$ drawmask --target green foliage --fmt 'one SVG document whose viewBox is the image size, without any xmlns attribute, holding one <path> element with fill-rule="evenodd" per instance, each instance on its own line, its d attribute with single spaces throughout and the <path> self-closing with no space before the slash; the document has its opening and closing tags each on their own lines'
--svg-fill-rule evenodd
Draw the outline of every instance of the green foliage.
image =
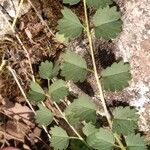
<svg viewBox="0 0 150 150">
<path fill-rule="evenodd" d="M 112 0 L 87 0 L 87 4 L 89 7 L 93 7 L 97 9 L 99 8 L 103 8 L 111 4 L 112 4 Z"/>
<path fill-rule="evenodd" d="M 98 132 L 95 132 L 91 134 L 87 137 L 87 142 L 93 149 L 100 150 L 112 150 L 114 146 L 115 140 L 115 139 L 112 132 L 108 130 L 101 128 L 100 128 Z"/>
<path fill-rule="evenodd" d="M 137 135 L 131 134 L 127 136 L 125 140 L 126 140 L 127 148 L 127 150 L 147 150 L 146 144 L 148 144 L 143 140 L 145 139 L 138 134 Z"/>
<path fill-rule="evenodd" d="M 63 3 L 67 4 L 74 5 L 80 2 L 80 0 L 63 0 Z"/>
<path fill-rule="evenodd" d="M 101 75 L 102 77 L 105 90 L 109 90 L 114 92 L 115 91 L 119 91 L 128 86 L 128 81 L 131 80 L 131 76 L 129 68 L 129 64 L 124 64 L 124 62 L 122 61 L 118 62 L 120 63 L 116 63 L 116 62 L 111 65 L 111 67 L 107 67 L 106 69 L 101 72 Z"/>
<path fill-rule="evenodd" d="M 40 85 L 36 82 L 31 82 L 30 86 L 31 90 L 29 91 L 27 96 L 30 101 L 32 102 L 36 102 L 37 103 L 43 101 L 45 98 L 45 94 L 43 90 Z"/>
<path fill-rule="evenodd" d="M 93 18 L 93 22 L 95 27 L 94 30 L 95 28 L 95 35 L 97 38 L 101 38 L 101 37 L 107 40 L 115 38 L 121 30 L 122 21 L 121 23 L 120 18 L 120 14 L 121 13 L 117 12 L 116 7 L 111 7 L 111 8 L 108 6 L 104 8 L 99 8 L 96 12 Z"/>
<path fill-rule="evenodd" d="M 113 114 L 114 118 L 113 119 L 113 132 L 117 132 L 118 134 L 122 134 L 121 133 L 125 135 L 132 133 L 134 133 L 134 131 L 137 127 L 137 123 L 138 115 L 136 114 L 136 110 L 134 109 L 129 108 L 131 107 L 124 107 L 126 108 L 120 107 L 118 107 L 114 109 Z"/>
<path fill-rule="evenodd" d="M 87 145 L 84 145 L 86 144 L 82 142 L 82 141 L 74 139 L 72 139 L 70 143 L 69 150 L 92 150 L 88 148 Z"/>
<path fill-rule="evenodd" d="M 54 147 L 54 150 L 63 150 L 67 148 L 69 144 L 69 137 L 65 130 L 60 127 L 56 126 L 52 128 L 51 129 L 50 133 L 52 137 L 51 140 L 51 146 Z"/>
<path fill-rule="evenodd" d="M 39 68 L 39 74 L 41 78 L 46 79 L 51 79 L 56 76 L 58 75 L 59 70 L 59 66 L 57 65 L 53 66 L 53 63 L 48 61 L 44 61 L 46 62 L 42 62 Z"/>
<path fill-rule="evenodd" d="M 58 21 L 58 24 L 57 29 L 58 29 L 60 34 L 64 34 L 64 36 L 73 39 L 71 38 L 76 38 L 80 36 L 82 32 L 83 28 L 81 23 L 77 16 L 69 9 L 65 7 L 62 11 L 63 17 L 63 18 Z"/>
<path fill-rule="evenodd" d="M 66 86 L 66 83 L 62 80 L 58 80 L 54 82 L 49 88 L 49 93 L 53 101 L 60 102 L 60 99 L 64 99 L 68 94 L 68 90 Z"/>
<path fill-rule="evenodd" d="M 61 66 L 62 72 L 61 70 L 61 75 L 65 77 L 66 80 L 73 80 L 75 82 L 79 82 L 77 81 L 83 82 L 85 80 L 87 73 L 87 65 L 85 60 L 79 55 L 71 51 L 67 50 L 65 54 L 64 53 L 63 61 L 64 61 L 62 65 Z"/>
<path fill-rule="evenodd" d="M 85 124 L 82 130 L 85 135 L 88 136 L 93 133 L 97 132 L 98 130 L 93 124 L 89 122 L 90 123 L 85 123 Z"/>
<path fill-rule="evenodd" d="M 66 116 L 68 120 L 71 124 L 75 124 L 79 122 L 79 121 L 83 121 L 85 120 L 86 122 L 95 121 L 96 117 L 96 107 L 95 105 L 89 97 L 85 95 L 81 95 L 83 96 L 79 96 L 77 100 L 76 98 L 73 103 L 68 106 L 65 111 Z"/>
<path fill-rule="evenodd" d="M 36 115 L 35 118 L 37 123 L 42 126 L 42 125 L 47 126 L 53 121 L 53 115 L 51 111 L 42 105 L 40 104 L 41 105 L 37 105 L 39 106 L 39 110 L 36 111 Z"/>
<path fill-rule="evenodd" d="M 137 128 L 138 115 L 136 113 L 135 109 L 131 109 L 130 107 L 119 107 L 114 109 L 111 117 L 105 116 L 110 124 L 111 125 L 104 128 L 96 128 L 95 124 L 100 122 L 95 119 L 99 118 L 99 114 L 96 114 L 97 108 L 91 98 L 85 95 L 78 96 L 69 106 L 64 102 L 66 108 L 60 108 L 61 104 L 56 104 L 70 94 L 66 86 L 66 82 L 59 78 L 63 77 L 67 80 L 71 80 L 75 82 L 82 82 L 86 79 L 88 70 L 86 61 L 78 54 L 72 51 L 66 50 L 60 65 L 53 65 L 53 63 L 48 61 L 42 62 L 39 68 L 39 74 L 42 79 L 48 79 L 48 91 L 49 95 L 45 94 L 47 90 L 45 92 L 37 82 L 31 82 L 30 90 L 28 94 L 29 100 L 40 102 L 45 100 L 46 96 L 52 101 L 50 102 L 52 111 L 42 105 L 38 105 L 40 110 L 37 110 L 35 118 L 37 123 L 40 125 L 48 126 L 52 121 L 55 115 L 55 122 L 57 118 L 61 117 L 67 125 L 74 133 L 69 132 L 69 136 L 63 128 L 56 126 L 52 127 L 50 131 L 51 136 L 50 143 L 54 150 L 66 150 L 64 149 L 79 150 L 111 150 L 116 148 L 131 150 L 146 150 L 146 143 L 142 136 L 133 134 Z M 95 35 L 98 38 L 103 38 L 107 40 L 115 38 L 121 30 L 122 23 L 120 19 L 120 13 L 116 9 L 116 7 L 108 7 L 112 4 L 112 0 L 86 0 L 88 6 L 97 9 L 93 19 Z M 62 43 L 68 42 L 68 40 L 76 38 L 80 36 L 84 28 L 87 33 L 91 52 L 93 55 L 92 36 L 88 31 L 92 29 L 91 24 L 93 23 L 89 22 L 89 28 L 87 23 L 91 19 L 87 20 L 88 14 L 85 14 L 86 22 L 85 28 L 81 23 L 77 16 L 69 9 L 65 7 L 62 11 L 63 18 L 59 20 L 57 28 L 59 31 L 55 38 Z M 129 64 L 120 61 L 114 63 L 101 72 L 102 79 L 105 90 L 114 91 L 119 91 L 128 86 L 128 82 L 131 78 Z M 74 5 L 80 2 L 80 0 L 63 0 L 64 4 Z M 105 101 L 102 101 L 104 112 L 107 116 Z M 101 86 L 99 92 L 101 100 L 103 100 L 103 96 Z M 80 135 L 78 131 L 81 127 L 84 135 Z M 95 65 L 94 58 L 92 57 L 93 66 Z M 60 76 L 58 76 L 60 68 L 61 70 Z M 83 9 L 87 9 L 85 4 Z M 123 148 L 122 144 L 127 144 Z M 97 76 L 95 69 L 95 75 Z M 53 109 L 53 104 L 55 108 Z M 86 13 L 86 10 L 83 11 Z"/>
</svg>

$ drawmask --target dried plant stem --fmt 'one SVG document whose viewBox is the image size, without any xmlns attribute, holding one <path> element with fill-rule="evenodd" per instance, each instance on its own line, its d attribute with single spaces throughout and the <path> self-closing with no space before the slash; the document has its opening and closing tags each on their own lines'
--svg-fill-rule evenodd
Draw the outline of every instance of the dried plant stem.
<svg viewBox="0 0 150 150">
<path fill-rule="evenodd" d="M 34 109 L 28 99 L 21 85 L 20 84 L 18 79 L 17 78 L 15 70 L 13 69 L 9 66 L 7 66 L 8 69 L 11 73 L 19 88 L 22 94 L 30 108 L 35 115 L 36 115 L 36 113 Z M 43 125 L 42 127 L 47 134 L 47 135 L 50 139 L 51 137 L 47 130 L 45 126 Z"/>
<path fill-rule="evenodd" d="M 21 0 L 17 9 L 15 17 L 12 24 L 12 28 L 14 28 L 18 17 L 22 6 L 24 0 Z"/>
<path fill-rule="evenodd" d="M 83 0 L 84 10 L 85 17 L 86 29 L 87 34 L 89 43 L 90 50 L 91 54 L 93 67 L 94 69 L 94 73 L 97 84 L 99 91 L 100 97 L 104 111 L 108 122 L 111 129 L 112 129 L 112 123 L 111 116 L 107 108 L 106 103 L 105 101 L 103 92 L 101 82 L 100 83 L 99 77 L 96 66 L 95 60 L 93 47 L 92 38 L 90 31 L 89 22 L 87 10 L 86 0 Z M 125 148 L 117 134 L 114 134 L 115 137 L 117 142 L 119 145 L 119 146 L 122 150 L 126 150 L 126 148 Z"/>
<path fill-rule="evenodd" d="M 2 62 L 0 66 L 0 72 L 1 72 L 3 68 L 6 64 L 6 59 L 5 61 L 2 57 Z"/>
</svg>

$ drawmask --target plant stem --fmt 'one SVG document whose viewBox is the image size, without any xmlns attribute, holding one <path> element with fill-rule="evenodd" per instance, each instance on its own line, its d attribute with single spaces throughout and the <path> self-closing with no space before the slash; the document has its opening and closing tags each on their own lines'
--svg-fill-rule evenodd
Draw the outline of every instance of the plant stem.
<svg viewBox="0 0 150 150">
<path fill-rule="evenodd" d="M 104 111 L 108 122 L 111 129 L 112 129 L 112 123 L 111 116 L 107 108 L 106 103 L 105 101 L 103 92 L 101 83 L 99 79 L 99 77 L 96 66 L 95 60 L 93 47 L 92 38 L 90 31 L 89 22 L 87 10 L 86 0 L 83 0 L 84 10 L 85 17 L 86 29 L 87 34 L 89 43 L 90 50 L 91 54 L 93 67 L 94 69 L 94 73 L 97 84 L 99 91 L 100 97 Z M 114 135 L 118 144 L 119 144 L 119 146 L 122 150 L 126 150 L 126 149 L 123 145 L 120 139 L 119 139 L 117 134 L 115 135 Z"/>
<path fill-rule="evenodd" d="M 112 125 L 111 118 L 111 117 L 108 111 L 105 101 L 103 93 L 101 84 L 99 80 L 99 77 L 96 66 L 94 54 L 93 46 L 91 32 L 90 34 L 89 22 L 87 12 L 86 0 L 83 0 L 84 8 L 85 19 L 86 25 L 86 30 L 89 42 L 89 45 L 92 59 L 92 63 L 93 65 L 95 78 L 97 83 L 100 95 L 100 97 L 105 113 L 106 116 L 109 124 L 111 128 Z"/>
<path fill-rule="evenodd" d="M 29 101 L 24 91 L 17 78 L 15 70 L 14 70 L 9 66 L 7 67 L 8 69 L 11 73 L 19 88 L 22 94 L 30 108 L 34 114 L 35 116 L 36 114 L 36 112 Z M 46 133 L 49 138 L 51 138 L 51 137 L 47 130 L 45 126 L 43 125 L 42 127 L 43 129 Z"/>
<path fill-rule="evenodd" d="M 94 70 L 87 68 L 86 70 L 92 73 L 94 73 Z"/>
<path fill-rule="evenodd" d="M 64 114 L 59 107 L 56 102 L 53 102 L 53 103 L 59 112 L 62 116 L 62 117 L 70 127 L 73 131 L 78 137 L 81 141 L 85 141 L 84 140 L 76 130 L 68 121 Z"/>
<path fill-rule="evenodd" d="M 12 24 L 12 28 L 14 28 L 18 17 L 22 6 L 23 5 L 23 1 L 25 0 L 21 0 L 17 9 L 17 10 L 14 20 Z"/>
<path fill-rule="evenodd" d="M 126 150 L 126 148 L 125 148 L 117 134 L 115 132 L 114 136 L 116 140 L 119 145 L 119 146 L 121 149 L 122 150 Z"/>
</svg>

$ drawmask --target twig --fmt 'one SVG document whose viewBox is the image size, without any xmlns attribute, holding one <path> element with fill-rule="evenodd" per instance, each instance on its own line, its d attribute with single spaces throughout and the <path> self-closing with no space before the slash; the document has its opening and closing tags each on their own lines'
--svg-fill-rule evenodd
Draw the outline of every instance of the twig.
<svg viewBox="0 0 150 150">
<path fill-rule="evenodd" d="M 18 17 L 22 6 L 24 0 L 21 0 L 17 9 L 17 11 L 14 19 L 12 24 L 12 28 L 14 28 Z"/>
<path fill-rule="evenodd" d="M 2 62 L 0 66 L 0 72 L 1 72 L 3 68 L 6 64 L 6 60 L 3 59 L 5 58 L 2 58 Z"/>
</svg>

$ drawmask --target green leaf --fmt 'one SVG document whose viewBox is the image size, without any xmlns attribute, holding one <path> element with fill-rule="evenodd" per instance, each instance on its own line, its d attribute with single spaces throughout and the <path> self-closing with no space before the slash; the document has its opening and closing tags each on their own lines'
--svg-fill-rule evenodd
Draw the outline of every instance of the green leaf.
<svg viewBox="0 0 150 150">
<path fill-rule="evenodd" d="M 68 120 L 71 124 L 75 124 L 79 122 L 79 121 L 83 121 L 86 120 L 84 121 L 88 122 L 92 121 L 95 122 L 96 118 L 96 107 L 95 105 L 89 97 L 85 95 L 81 95 L 83 96 L 79 96 L 77 100 L 76 98 L 73 103 L 72 103 L 66 108 L 65 113 Z"/>
<path fill-rule="evenodd" d="M 80 2 L 80 0 L 63 0 L 63 3 L 66 4 L 74 5 Z"/>
<path fill-rule="evenodd" d="M 111 7 L 111 8 L 108 6 L 102 9 L 103 8 L 100 8 L 98 9 L 94 16 L 93 21 L 95 28 L 95 36 L 98 38 L 102 37 L 103 38 L 107 40 L 115 38 L 121 30 L 122 21 L 120 19 L 120 14 L 121 13 L 117 12 L 116 7 Z"/>
<path fill-rule="evenodd" d="M 65 53 L 63 58 L 64 60 L 63 64 L 61 66 L 62 72 L 61 70 L 61 75 L 65 77 L 66 80 L 73 80 L 74 82 L 78 82 L 78 81 L 82 82 L 86 79 L 87 71 L 87 65 L 85 60 L 79 55 L 71 51 L 67 50 L 66 53 Z"/>
<path fill-rule="evenodd" d="M 93 133 L 97 132 L 98 130 L 93 124 L 89 122 L 90 123 L 85 123 L 85 125 L 82 130 L 85 135 L 88 136 Z"/>
<path fill-rule="evenodd" d="M 111 67 L 108 67 L 104 70 L 103 70 L 101 74 L 105 90 L 109 90 L 115 92 L 113 91 L 118 91 L 123 90 L 123 88 L 127 87 L 129 85 L 128 82 L 130 79 L 131 81 L 131 76 L 129 68 L 129 64 L 125 63 L 122 61 L 118 62 L 120 63 L 116 63 L 116 62 L 111 65 Z"/>
<path fill-rule="evenodd" d="M 50 139 L 51 143 L 51 146 L 54 147 L 54 150 L 63 150 L 67 148 L 69 144 L 69 137 L 66 132 L 65 130 L 60 127 L 54 126 L 56 127 L 51 128 L 50 135 L 51 133 L 52 138 Z"/>
<path fill-rule="evenodd" d="M 100 150 L 112 150 L 114 146 L 115 140 L 115 139 L 112 132 L 108 130 L 101 128 L 100 127 L 99 131 L 89 135 L 87 138 L 87 142 L 93 149 Z"/>
<path fill-rule="evenodd" d="M 69 150 L 91 150 L 87 145 L 86 146 L 84 142 L 83 144 L 83 141 L 75 139 L 71 139 L 70 146 L 69 145 Z"/>
<path fill-rule="evenodd" d="M 37 82 L 31 82 L 30 86 L 31 90 L 29 91 L 27 96 L 30 101 L 37 102 L 37 103 L 43 101 L 45 98 L 46 97 L 44 91 Z"/>
<path fill-rule="evenodd" d="M 89 7 L 93 7 L 97 9 L 99 8 L 103 8 L 107 6 L 112 4 L 113 3 L 112 0 L 87 0 L 87 4 Z"/>
<path fill-rule="evenodd" d="M 57 29 L 59 30 L 59 34 L 64 34 L 64 36 L 70 38 L 74 38 L 72 39 L 79 37 L 81 35 L 83 28 L 81 23 L 77 16 L 69 9 L 65 7 L 62 11 L 63 17 L 63 18 L 58 21 L 58 24 Z"/>
<path fill-rule="evenodd" d="M 45 107 L 41 105 L 37 105 L 39 106 L 39 110 L 36 111 L 36 114 L 35 118 L 37 123 L 42 126 L 42 125 L 47 126 L 53 121 L 53 115 L 51 111 Z"/>
<path fill-rule="evenodd" d="M 131 134 L 127 136 L 125 140 L 127 145 L 127 150 L 147 150 L 146 144 L 148 144 L 143 140 L 145 139 L 138 134 L 136 135 L 133 134 Z"/>
<path fill-rule="evenodd" d="M 57 65 L 53 67 L 53 63 L 46 60 L 45 62 L 42 62 L 39 68 L 39 74 L 41 78 L 46 79 L 50 79 L 58 75 L 59 70 L 59 66 Z"/>
<path fill-rule="evenodd" d="M 56 102 L 60 102 L 60 99 L 64 99 L 68 94 L 68 90 L 66 86 L 66 83 L 62 80 L 58 80 L 54 82 L 49 88 L 49 93 L 51 96 L 52 100 Z"/>
<path fill-rule="evenodd" d="M 112 129 L 113 127 L 113 132 L 117 132 L 118 134 L 122 134 L 121 133 L 125 135 L 132 133 L 133 133 L 136 128 L 137 128 L 138 116 L 136 113 L 136 110 L 134 109 L 129 108 L 131 107 L 124 107 L 126 108 L 120 107 L 118 107 L 114 109 L 113 113 L 114 119 L 113 117 L 113 122 Z"/>
</svg>

